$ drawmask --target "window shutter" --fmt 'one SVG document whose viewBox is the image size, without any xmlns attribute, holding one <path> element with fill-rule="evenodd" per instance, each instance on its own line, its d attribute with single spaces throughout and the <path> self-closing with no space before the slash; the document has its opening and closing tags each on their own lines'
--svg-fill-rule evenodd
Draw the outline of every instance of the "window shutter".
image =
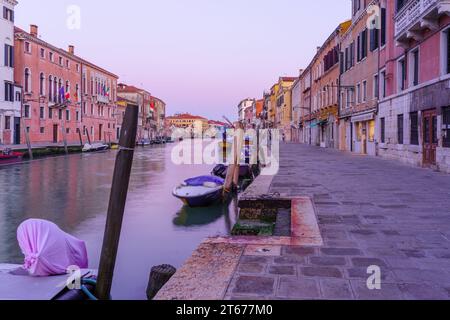
<svg viewBox="0 0 450 320">
<path fill-rule="evenodd" d="M 4 47 L 4 66 L 8 67 L 9 65 L 8 58 L 9 50 L 8 45 L 5 44 Z"/>
<path fill-rule="evenodd" d="M 15 64 L 14 61 L 15 63 L 14 58 L 14 47 L 12 46 L 10 46 L 10 67 L 12 67 L 13 68 Z"/>
<path fill-rule="evenodd" d="M 6 6 L 3 6 L 3 18 L 6 19 L 7 19 L 7 10 Z"/>
<path fill-rule="evenodd" d="M 450 30 L 448 30 L 447 33 L 447 73 L 450 73 Z"/>
<path fill-rule="evenodd" d="M 386 8 L 382 8 L 381 11 L 381 46 L 384 46 L 386 43 Z"/>
<path fill-rule="evenodd" d="M 14 10 L 11 10 L 11 21 L 14 22 L 15 18 Z"/>
</svg>

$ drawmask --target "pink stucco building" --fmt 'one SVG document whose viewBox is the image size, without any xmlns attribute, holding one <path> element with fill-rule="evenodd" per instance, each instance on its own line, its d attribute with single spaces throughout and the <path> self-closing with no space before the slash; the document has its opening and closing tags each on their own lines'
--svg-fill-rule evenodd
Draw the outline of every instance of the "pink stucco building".
<svg viewBox="0 0 450 320">
<path fill-rule="evenodd" d="M 14 81 L 23 88 L 23 97 L 22 116 L 25 129 L 29 134 L 31 143 L 59 143 L 65 140 L 69 143 L 80 143 L 80 130 L 82 143 L 89 142 L 115 140 L 115 117 L 117 76 L 75 55 L 74 47 L 70 45 L 67 51 L 56 47 L 42 40 L 38 33 L 38 27 L 33 24 L 28 32 L 15 27 L 15 45 L 14 58 L 15 62 Z M 21 142 L 25 143 L 25 135 L 21 135 Z"/>
<path fill-rule="evenodd" d="M 381 157 L 398 159 L 409 164 L 431 167 L 450 173 L 450 2 L 441 0 L 384 0 L 380 2 L 386 22 L 387 30 L 387 43 L 380 51 L 380 93 L 379 110 L 377 119 L 378 153 Z"/>
</svg>

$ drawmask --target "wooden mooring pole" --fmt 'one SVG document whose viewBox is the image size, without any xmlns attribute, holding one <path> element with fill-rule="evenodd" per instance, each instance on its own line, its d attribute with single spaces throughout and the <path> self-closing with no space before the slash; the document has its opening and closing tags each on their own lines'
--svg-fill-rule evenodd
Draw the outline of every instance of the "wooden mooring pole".
<svg viewBox="0 0 450 320">
<path fill-rule="evenodd" d="M 29 133 L 26 127 L 24 127 L 26 142 L 28 150 L 29 159 L 32 160 L 33 160 L 33 155 L 32 148 L 30 140 Z"/>
<path fill-rule="evenodd" d="M 108 209 L 107 218 L 100 263 L 96 292 L 96 296 L 101 300 L 106 300 L 110 299 L 110 295 L 121 230 L 130 177 L 136 141 L 138 114 L 138 106 L 129 106 L 126 111 L 122 128 L 118 154 L 117 154 L 112 184 Z"/>
<path fill-rule="evenodd" d="M 69 154 L 67 142 L 67 132 L 65 126 L 65 121 L 62 121 L 62 131 L 63 139 L 65 154 L 67 155 Z"/>
<path fill-rule="evenodd" d="M 83 144 L 82 133 L 81 135 L 81 130 L 79 127 L 77 130 L 79 135 L 80 145 L 81 147 L 85 146 Z"/>
<path fill-rule="evenodd" d="M 86 129 L 86 132 L 89 145 L 93 144 L 91 142 L 89 131 L 89 130 Z"/>
</svg>

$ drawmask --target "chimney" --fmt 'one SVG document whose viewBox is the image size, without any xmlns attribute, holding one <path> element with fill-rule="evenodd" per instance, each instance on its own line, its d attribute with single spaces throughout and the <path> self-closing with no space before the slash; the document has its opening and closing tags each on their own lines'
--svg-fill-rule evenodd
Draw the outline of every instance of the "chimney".
<svg viewBox="0 0 450 320">
<path fill-rule="evenodd" d="M 74 55 L 75 51 L 75 47 L 73 45 L 69 45 L 68 50 L 69 53 L 73 55 Z"/>
<path fill-rule="evenodd" d="M 30 34 L 35 37 L 38 37 L 38 26 L 36 25 L 30 25 Z"/>
</svg>

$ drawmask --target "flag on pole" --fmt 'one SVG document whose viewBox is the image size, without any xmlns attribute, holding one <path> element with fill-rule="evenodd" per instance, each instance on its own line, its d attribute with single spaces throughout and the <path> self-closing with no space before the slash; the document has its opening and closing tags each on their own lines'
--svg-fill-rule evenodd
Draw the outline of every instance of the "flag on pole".
<svg viewBox="0 0 450 320">
<path fill-rule="evenodd" d="M 59 91 L 59 97 L 60 101 L 64 101 L 65 96 L 65 92 L 64 87 L 61 87 Z"/>
</svg>

